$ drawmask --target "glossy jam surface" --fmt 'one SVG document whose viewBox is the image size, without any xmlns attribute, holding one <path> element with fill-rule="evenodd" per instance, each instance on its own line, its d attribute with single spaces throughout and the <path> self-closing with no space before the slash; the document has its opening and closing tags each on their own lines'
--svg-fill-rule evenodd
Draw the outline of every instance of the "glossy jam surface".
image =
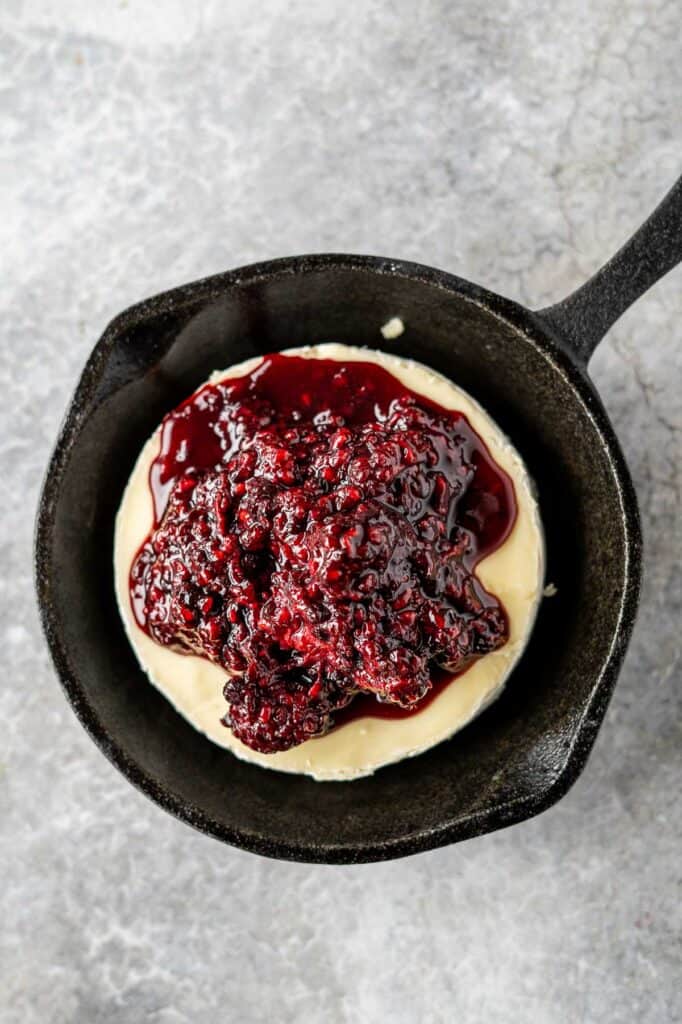
<svg viewBox="0 0 682 1024">
<path fill-rule="evenodd" d="M 446 410 L 415 394 L 378 364 L 271 355 L 243 377 L 204 386 L 163 420 L 160 451 L 149 472 L 156 522 L 130 569 L 131 602 L 138 624 L 158 643 L 209 658 L 230 673 L 225 686 L 226 724 L 246 745 L 263 752 L 284 750 L 319 734 L 357 714 L 411 714 L 471 661 L 504 644 L 508 631 L 504 608 L 475 578 L 475 564 L 506 540 L 516 516 L 513 486 L 462 414 Z"/>
</svg>

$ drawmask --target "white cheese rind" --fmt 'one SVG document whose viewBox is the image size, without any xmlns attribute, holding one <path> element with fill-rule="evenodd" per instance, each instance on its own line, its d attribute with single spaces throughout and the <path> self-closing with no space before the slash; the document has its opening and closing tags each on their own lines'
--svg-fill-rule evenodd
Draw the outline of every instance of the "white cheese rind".
<svg viewBox="0 0 682 1024">
<path fill-rule="evenodd" d="M 384 367 L 416 393 L 427 396 L 445 408 L 461 411 L 487 446 L 495 462 L 513 478 L 518 516 L 507 542 L 478 565 L 476 572 L 483 585 L 500 599 L 508 615 L 510 635 L 506 645 L 480 659 L 417 714 L 401 719 L 359 718 L 290 750 L 268 755 L 257 753 L 238 741 L 220 721 L 227 708 L 222 694 L 225 672 L 201 657 L 181 655 L 156 643 L 137 626 L 130 604 L 128 582 L 131 563 L 153 524 L 152 499 L 148 484 L 149 468 L 159 449 L 159 428 L 146 443 L 131 474 L 116 520 L 114 562 L 117 600 L 127 635 L 143 669 L 157 688 L 201 732 L 242 759 L 270 769 L 309 775 L 318 780 L 349 780 L 370 774 L 381 767 L 420 753 L 444 741 L 468 723 L 498 696 L 528 640 L 542 595 L 544 568 L 544 540 L 539 514 L 530 480 L 521 458 L 500 429 L 474 399 L 443 376 L 414 361 L 381 352 L 335 344 L 287 350 L 285 354 L 345 361 L 370 361 Z M 212 375 L 211 382 L 247 374 L 261 361 L 256 358 Z"/>
<path fill-rule="evenodd" d="M 394 340 L 401 336 L 405 330 L 404 322 L 398 317 L 393 317 L 380 328 L 382 336 L 387 340 Z"/>
</svg>

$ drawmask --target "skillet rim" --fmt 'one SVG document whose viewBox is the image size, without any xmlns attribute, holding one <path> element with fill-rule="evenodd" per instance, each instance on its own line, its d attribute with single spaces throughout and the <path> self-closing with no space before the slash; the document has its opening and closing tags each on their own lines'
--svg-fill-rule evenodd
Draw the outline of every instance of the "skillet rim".
<svg viewBox="0 0 682 1024">
<path fill-rule="evenodd" d="M 642 539 L 637 499 L 627 465 L 604 407 L 577 352 L 541 316 L 515 302 L 450 273 L 415 262 L 368 255 L 320 253 L 261 261 L 181 285 L 128 307 L 111 321 L 90 354 L 71 398 L 47 468 L 39 500 L 35 539 L 35 583 L 42 627 L 60 683 L 78 719 L 108 760 L 136 787 L 165 810 L 200 831 L 236 847 L 273 858 L 300 862 L 339 864 L 376 862 L 423 852 L 515 824 L 543 812 L 564 796 L 583 770 L 608 706 L 634 625 L 641 583 Z M 147 319 L 211 300 L 242 286 L 269 279 L 335 270 L 354 271 L 401 277 L 454 294 L 475 305 L 523 335 L 566 382 L 592 422 L 614 478 L 620 504 L 619 524 L 624 533 L 623 581 L 618 621 L 608 653 L 601 665 L 562 766 L 554 780 L 535 794 L 517 797 L 431 829 L 419 829 L 397 838 L 371 843 L 291 843 L 228 827 L 173 793 L 146 772 L 105 728 L 70 664 L 51 598 L 52 542 L 63 477 L 71 449 L 78 440 L 81 427 L 93 410 L 98 383 L 108 358 L 123 335 Z"/>
</svg>

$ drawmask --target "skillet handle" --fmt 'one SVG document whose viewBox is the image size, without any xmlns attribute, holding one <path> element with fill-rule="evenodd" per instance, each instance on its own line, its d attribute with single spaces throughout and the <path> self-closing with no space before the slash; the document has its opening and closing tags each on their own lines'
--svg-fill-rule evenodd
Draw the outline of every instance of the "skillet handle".
<svg viewBox="0 0 682 1024">
<path fill-rule="evenodd" d="M 647 220 L 613 257 L 584 284 L 562 301 L 552 306 L 536 311 L 536 315 L 567 343 L 582 365 L 586 366 L 596 347 L 613 324 L 641 295 L 682 260 L 682 176 L 676 183 Z"/>
</svg>

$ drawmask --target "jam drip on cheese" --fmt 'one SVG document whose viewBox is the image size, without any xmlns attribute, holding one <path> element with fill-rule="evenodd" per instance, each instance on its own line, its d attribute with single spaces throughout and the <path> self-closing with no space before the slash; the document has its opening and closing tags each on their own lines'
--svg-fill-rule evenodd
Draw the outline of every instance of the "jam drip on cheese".
<svg viewBox="0 0 682 1024">
<path fill-rule="evenodd" d="M 248 747 L 267 753 L 286 749 L 321 734 L 355 714 L 414 714 L 444 685 L 476 659 L 506 643 L 509 625 L 501 603 L 483 588 L 475 574 L 476 563 L 503 543 L 513 527 L 516 511 L 513 486 L 465 417 L 410 391 L 387 370 L 373 363 L 268 355 L 248 375 L 203 386 L 162 421 L 160 451 L 149 470 L 156 522 L 130 568 L 130 596 L 137 623 L 159 644 L 207 658 L 227 670 L 225 724 Z"/>
</svg>

